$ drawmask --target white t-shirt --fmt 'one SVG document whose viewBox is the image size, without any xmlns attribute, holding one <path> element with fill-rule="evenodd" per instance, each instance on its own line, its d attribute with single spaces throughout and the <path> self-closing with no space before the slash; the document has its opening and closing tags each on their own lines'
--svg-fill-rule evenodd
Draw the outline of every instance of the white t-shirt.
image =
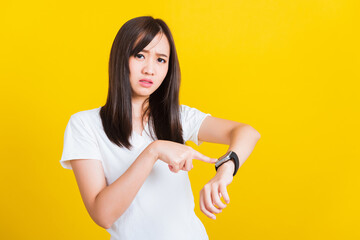
<svg viewBox="0 0 360 240">
<path fill-rule="evenodd" d="M 187 171 L 180 170 L 177 174 L 170 171 L 167 164 L 160 160 L 156 160 L 152 170 L 129 207 L 113 224 L 107 231 L 111 234 L 110 240 L 137 240 L 141 239 L 160 240 L 208 240 L 206 231 L 201 221 L 195 214 L 194 210 L 195 204 Z M 133 149 L 121 148 L 110 141 L 104 131 L 99 113 L 101 107 L 78 112 L 71 116 L 65 130 L 63 151 L 60 163 L 65 169 L 71 169 L 70 159 L 96 159 L 101 161 L 108 186 L 119 178 L 130 166 L 144 149 L 153 141 L 150 136 L 149 124 L 146 124 L 141 136 L 134 130 L 130 139 Z M 183 137 L 185 141 L 190 140 L 199 146 L 202 142 L 198 138 L 198 131 L 204 119 L 209 115 L 198 110 L 185 105 L 180 105 L 180 117 L 183 130 Z"/>
</svg>

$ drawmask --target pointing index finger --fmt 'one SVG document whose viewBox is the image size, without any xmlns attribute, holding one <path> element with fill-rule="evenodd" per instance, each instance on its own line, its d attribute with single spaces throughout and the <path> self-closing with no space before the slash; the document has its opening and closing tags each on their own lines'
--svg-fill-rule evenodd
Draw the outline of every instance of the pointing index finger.
<svg viewBox="0 0 360 240">
<path fill-rule="evenodd" d="M 199 152 L 195 150 L 194 149 L 194 153 L 193 158 L 199 160 L 209 163 L 214 163 L 219 159 L 213 158 L 209 158 L 211 157 L 206 156 Z"/>
</svg>

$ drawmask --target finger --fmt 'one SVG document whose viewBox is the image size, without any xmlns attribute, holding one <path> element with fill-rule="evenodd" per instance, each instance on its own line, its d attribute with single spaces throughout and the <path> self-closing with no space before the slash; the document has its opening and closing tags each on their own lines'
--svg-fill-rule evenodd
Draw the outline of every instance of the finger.
<svg viewBox="0 0 360 240">
<path fill-rule="evenodd" d="M 204 198 L 205 208 L 209 211 L 213 213 L 219 214 L 218 213 L 222 212 L 222 210 L 217 208 L 213 205 L 213 202 L 211 198 L 211 188 L 210 191 L 206 191 L 205 189 L 204 194 Z"/>
<path fill-rule="evenodd" d="M 220 184 L 219 191 L 220 189 L 220 193 L 223 197 L 223 198 L 228 205 L 230 201 L 230 200 L 226 187 L 226 185 L 224 184 Z"/>
<path fill-rule="evenodd" d="M 205 207 L 204 201 L 203 194 L 200 193 L 200 209 L 204 214 L 210 218 L 214 219 L 215 221 L 216 217 L 216 216 L 207 210 Z"/>
<path fill-rule="evenodd" d="M 190 159 L 191 160 L 187 160 L 185 164 L 184 169 L 186 171 L 190 171 L 192 168 L 192 160 Z"/>
<path fill-rule="evenodd" d="M 195 150 L 193 150 L 193 159 L 195 159 L 203 161 L 209 163 L 214 163 L 219 159 L 213 158 L 209 158 L 211 157 L 206 156 L 199 152 Z"/>
<path fill-rule="evenodd" d="M 168 165 L 169 168 L 172 173 L 173 171 L 173 167 L 170 165 Z"/>
<path fill-rule="evenodd" d="M 225 208 L 226 206 L 220 199 L 219 194 L 218 196 L 219 190 L 219 185 L 215 185 L 215 183 L 212 188 L 212 192 L 211 193 L 212 195 L 212 199 L 215 204 L 221 209 Z"/>
<path fill-rule="evenodd" d="M 180 168 L 179 169 L 179 165 L 175 164 L 177 165 L 171 165 L 172 171 L 172 172 L 177 173 L 178 172 Z"/>
<path fill-rule="evenodd" d="M 186 160 L 185 160 L 180 163 L 179 164 L 180 167 L 179 168 L 180 170 L 187 171 L 186 169 L 187 165 L 186 164 Z"/>
</svg>

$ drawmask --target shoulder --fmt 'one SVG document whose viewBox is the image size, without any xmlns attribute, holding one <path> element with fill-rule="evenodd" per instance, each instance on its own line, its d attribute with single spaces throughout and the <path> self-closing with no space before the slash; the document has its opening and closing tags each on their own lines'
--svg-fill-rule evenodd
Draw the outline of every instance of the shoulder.
<svg viewBox="0 0 360 240">
<path fill-rule="evenodd" d="M 181 114 L 189 108 L 188 106 L 181 104 L 180 107 L 180 114 Z"/>
<path fill-rule="evenodd" d="M 180 113 L 182 116 L 193 115 L 202 115 L 207 114 L 197 108 L 188 106 L 188 105 L 181 104 L 180 107 Z"/>
<path fill-rule="evenodd" d="M 211 115 L 210 113 L 206 113 L 198 109 L 199 108 L 192 107 L 185 105 L 180 105 L 180 117 L 183 124 L 187 124 L 190 122 L 201 122 L 207 116 Z"/>
<path fill-rule="evenodd" d="M 183 131 L 183 137 L 185 142 L 189 140 L 193 142 L 197 145 L 199 145 L 203 142 L 198 141 L 198 133 L 201 125 L 203 121 L 207 116 L 211 116 L 211 114 L 210 113 L 206 113 L 196 108 L 185 105 L 181 105 L 181 120 Z"/>
<path fill-rule="evenodd" d="M 89 130 L 92 129 L 101 129 L 102 125 L 100 115 L 100 111 L 101 107 L 100 107 L 92 109 L 80 111 L 73 114 L 70 117 L 68 124 L 76 128 L 84 128 Z"/>
<path fill-rule="evenodd" d="M 83 135 L 87 134 L 88 135 L 92 135 L 96 132 L 102 127 L 101 123 L 101 119 L 99 114 L 101 107 L 93 109 L 80 111 L 75 113 L 71 115 L 66 128 L 66 133 L 84 136 Z"/>
<path fill-rule="evenodd" d="M 189 106 L 187 105 L 181 104 L 180 107 L 180 114 L 181 114 L 183 115 L 188 113 L 192 111 L 196 111 L 198 109 Z"/>
<path fill-rule="evenodd" d="M 70 119 L 73 121 L 89 122 L 93 122 L 98 120 L 100 117 L 99 113 L 101 108 L 102 107 L 98 107 L 93 109 L 80 111 L 75 113 L 71 115 Z"/>
</svg>

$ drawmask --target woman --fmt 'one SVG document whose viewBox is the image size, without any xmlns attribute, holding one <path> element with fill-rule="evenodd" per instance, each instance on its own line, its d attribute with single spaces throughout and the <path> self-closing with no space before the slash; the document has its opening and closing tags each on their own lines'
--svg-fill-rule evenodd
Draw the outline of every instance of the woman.
<svg viewBox="0 0 360 240">
<path fill-rule="evenodd" d="M 229 198 L 225 187 L 231 183 L 237 170 L 250 154 L 260 136 L 258 132 L 249 125 L 213 117 L 194 108 L 179 104 L 180 70 L 173 37 L 167 25 L 160 19 L 145 16 L 131 19 L 122 26 L 115 39 L 111 51 L 109 65 L 109 89 L 107 101 L 103 107 L 79 112 L 72 115 L 65 130 L 64 147 L 61 162 L 63 168 L 73 169 L 84 204 L 92 219 L 111 234 L 111 239 L 208 239 L 205 228 L 194 212 L 194 201 L 187 171 L 193 169 L 192 160 L 196 159 L 212 164 L 219 160 L 204 155 L 184 144 L 188 139 L 199 145 L 204 141 L 231 145 L 229 150 L 238 153 L 236 157 L 221 160 L 225 163 L 218 165 L 215 177 L 208 182 L 200 192 L 200 209 L 206 216 L 215 219 L 215 215 L 221 212 L 226 206 L 220 199 L 221 195 L 228 204 Z"/>
</svg>

